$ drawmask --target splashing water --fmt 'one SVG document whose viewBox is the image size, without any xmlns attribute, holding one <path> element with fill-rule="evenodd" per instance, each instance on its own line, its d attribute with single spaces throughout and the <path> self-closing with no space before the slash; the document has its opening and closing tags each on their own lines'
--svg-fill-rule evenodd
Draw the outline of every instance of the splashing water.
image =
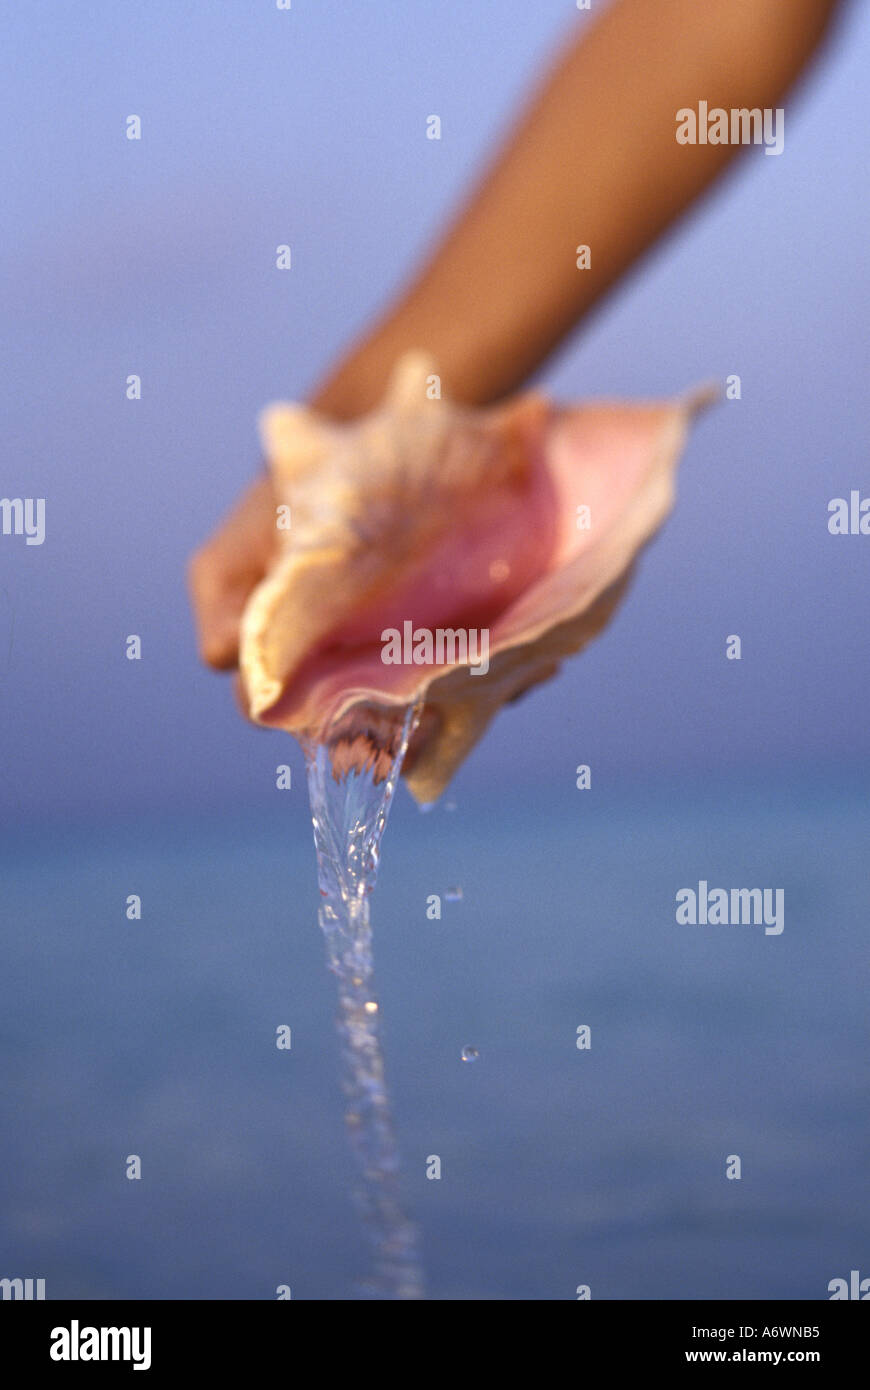
<svg viewBox="0 0 870 1390">
<path fill-rule="evenodd" d="M 379 1009 L 374 989 L 370 896 L 376 884 L 381 840 L 408 743 L 421 718 L 422 706 L 391 711 L 372 708 L 368 722 L 357 708 L 351 724 L 342 720 L 331 726 L 324 743 L 304 742 L 321 899 L 319 921 L 326 939 L 329 967 L 338 979 L 338 1026 L 347 1130 L 362 1173 L 357 1198 L 372 1248 L 373 1274 L 360 1291 L 365 1298 L 420 1299 L 423 1295 L 416 1230 L 403 1211 L 399 1197 L 399 1167 L 379 1037 Z"/>
</svg>

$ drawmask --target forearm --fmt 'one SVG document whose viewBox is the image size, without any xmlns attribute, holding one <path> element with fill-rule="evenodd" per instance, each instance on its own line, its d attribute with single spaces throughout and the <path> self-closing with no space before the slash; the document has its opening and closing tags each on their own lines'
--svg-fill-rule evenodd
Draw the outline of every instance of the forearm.
<svg viewBox="0 0 870 1390">
<path fill-rule="evenodd" d="M 723 144 L 680 145 L 676 140 L 676 111 L 704 100 L 712 107 L 775 107 L 817 47 L 837 0 L 618 0 L 561 58 L 486 177 L 421 274 L 377 327 L 356 347 L 314 396 L 314 405 L 339 418 L 353 417 L 376 403 L 395 357 L 408 348 L 425 347 L 437 361 L 447 390 L 458 399 L 481 405 L 499 398 L 522 383 L 605 292 L 716 177 L 741 147 Z M 577 269 L 575 247 L 590 246 L 590 269 Z"/>
</svg>

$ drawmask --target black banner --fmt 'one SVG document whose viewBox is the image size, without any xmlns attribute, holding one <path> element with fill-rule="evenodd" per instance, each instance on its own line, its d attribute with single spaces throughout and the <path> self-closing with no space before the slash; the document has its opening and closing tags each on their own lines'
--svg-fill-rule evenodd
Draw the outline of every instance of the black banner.
<svg viewBox="0 0 870 1390">
<path fill-rule="evenodd" d="M 55 1376 L 146 1373 L 158 1376 L 187 1371 L 199 1375 L 285 1364 L 289 1375 L 302 1337 L 321 1337 L 322 1310 L 312 1320 L 310 1302 L 69 1302 L 4 1302 L 0 1308 L 5 1365 L 14 1360 L 24 1375 L 37 1371 Z M 866 1343 L 866 1316 L 858 1307 L 832 1302 L 588 1302 L 547 1324 L 552 1335 L 568 1334 L 579 1357 L 578 1370 L 596 1362 L 599 1370 L 671 1374 L 679 1366 L 702 1371 L 709 1366 L 808 1366 L 828 1376 L 853 1366 Z M 432 1312 L 432 1324 L 410 1324 L 416 1332 L 430 1328 L 443 1342 L 445 1368 L 455 1372 L 455 1346 L 449 1338 L 452 1329 L 476 1336 L 499 1330 L 497 1306 L 474 1302 L 457 1314 Z M 367 1370 L 372 1369 L 371 1356 L 386 1356 L 387 1344 L 356 1340 L 373 1332 L 371 1324 L 356 1323 L 364 1309 L 349 1303 L 341 1315 L 342 1333 L 328 1345 L 330 1375 L 335 1375 L 334 1340 L 352 1357 L 356 1345 Z M 524 1336 L 515 1311 L 495 1346 L 508 1350 Z M 376 1331 L 408 1328 L 407 1313 Z M 427 1341 L 426 1370 L 431 1373 L 437 1359 Z M 405 1352 L 399 1352 L 409 1374 L 415 1371 Z M 374 1310 L 367 1304 L 364 1314 L 370 1319 Z M 481 1354 L 493 1343 L 482 1340 Z"/>
</svg>

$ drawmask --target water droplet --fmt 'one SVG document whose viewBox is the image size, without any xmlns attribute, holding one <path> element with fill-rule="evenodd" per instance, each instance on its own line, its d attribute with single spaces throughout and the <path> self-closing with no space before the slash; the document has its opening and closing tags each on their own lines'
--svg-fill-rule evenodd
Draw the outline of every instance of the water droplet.
<svg viewBox="0 0 870 1390">
<path fill-rule="evenodd" d="M 451 800 L 444 803 L 444 809 L 446 813 L 455 812 L 457 808 L 457 804 L 455 800 Z"/>
<path fill-rule="evenodd" d="M 461 1059 L 464 1062 L 473 1062 L 477 1060 L 479 1056 L 479 1052 L 477 1048 L 472 1046 L 466 1046 L 462 1048 Z"/>
<path fill-rule="evenodd" d="M 378 1003 L 374 1001 L 367 1001 L 364 1005 L 365 1012 L 369 1014 L 373 1014 L 378 1012 Z"/>
<path fill-rule="evenodd" d="M 445 892 L 445 901 L 452 902 L 462 901 L 463 897 L 463 890 L 459 885 L 448 888 Z"/>
</svg>

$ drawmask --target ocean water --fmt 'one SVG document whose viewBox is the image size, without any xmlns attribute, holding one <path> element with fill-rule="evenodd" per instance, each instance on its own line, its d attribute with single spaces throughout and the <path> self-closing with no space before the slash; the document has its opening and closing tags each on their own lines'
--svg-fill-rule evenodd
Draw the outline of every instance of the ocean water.
<svg viewBox="0 0 870 1390">
<path fill-rule="evenodd" d="M 581 1283 L 597 1298 L 826 1298 L 829 1279 L 870 1267 L 867 991 L 870 812 L 865 794 L 842 783 L 686 786 L 514 794 L 509 773 L 491 795 L 421 815 L 402 788 L 385 837 L 372 918 L 380 1016 L 407 1206 L 421 1230 L 428 1296 L 434 1299 L 573 1299 Z M 7 838 L 0 861 L 4 966 L 0 994 L 4 1071 L 0 1182 L 0 1276 L 45 1277 L 48 1298 L 274 1298 L 281 1284 L 296 1298 L 349 1299 L 366 1272 L 367 1251 L 352 1198 L 355 1172 L 342 1121 L 333 979 L 325 967 L 310 824 L 302 781 L 266 807 L 230 818 L 116 821 L 112 826 L 44 827 Z M 755 926 L 678 926 L 674 894 L 703 878 L 712 886 L 785 888 L 785 931 L 776 937 Z M 126 920 L 126 897 L 141 894 L 142 920 Z M 141 1181 L 125 1177 L 129 1154 L 141 1157 Z M 725 1178 L 727 1156 L 740 1155 L 741 1179 Z M 276 1049 L 278 1026 L 292 1028 L 291 1050 Z M 441 920 L 426 917 L 430 895 L 441 895 Z M 578 1026 L 591 1028 L 591 1049 L 577 1050 Z M 426 1178 L 437 1155 L 442 1176 Z"/>
</svg>

